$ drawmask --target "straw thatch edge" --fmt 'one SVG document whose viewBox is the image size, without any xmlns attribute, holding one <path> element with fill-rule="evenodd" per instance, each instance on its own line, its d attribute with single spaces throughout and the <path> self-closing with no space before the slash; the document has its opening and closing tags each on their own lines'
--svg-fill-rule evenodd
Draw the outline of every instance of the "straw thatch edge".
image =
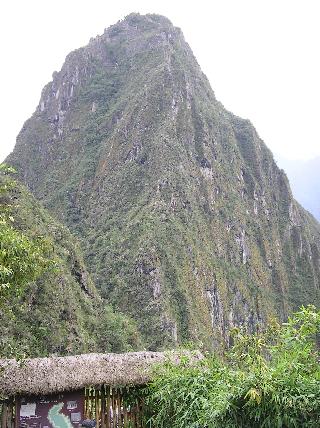
<svg viewBox="0 0 320 428">
<path fill-rule="evenodd" d="M 142 385 L 148 383 L 152 376 L 152 367 L 168 359 L 176 363 L 180 362 L 181 352 L 135 352 L 120 354 L 86 354 L 71 356 L 27 359 L 22 361 L 17 361 L 13 359 L 6 359 L 0 360 L 0 394 L 7 396 L 20 395 L 43 395 L 66 391 L 77 390 L 89 386 L 96 386 L 104 384 L 114 386 Z M 199 360 L 203 356 L 198 352 L 183 351 L 182 355 L 189 357 L 191 361 Z"/>
</svg>

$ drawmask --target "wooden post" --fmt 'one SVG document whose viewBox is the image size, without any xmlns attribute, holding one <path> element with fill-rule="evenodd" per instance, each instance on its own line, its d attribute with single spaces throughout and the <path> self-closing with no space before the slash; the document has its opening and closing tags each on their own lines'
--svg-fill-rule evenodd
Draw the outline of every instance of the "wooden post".
<svg viewBox="0 0 320 428">
<path fill-rule="evenodd" d="M 122 417 L 121 404 L 122 400 L 121 393 L 121 389 L 118 389 L 117 405 L 118 409 L 118 427 L 121 428 L 122 428 L 123 424 L 122 423 Z"/>
<path fill-rule="evenodd" d="M 110 391 L 110 395 L 111 393 L 110 400 L 110 426 L 113 427 L 114 427 L 114 390 L 111 386 Z"/>
<path fill-rule="evenodd" d="M 85 386 L 84 393 L 84 419 L 87 419 L 87 389 Z"/>
<path fill-rule="evenodd" d="M 118 427 L 118 391 L 116 388 L 114 390 L 113 388 L 114 400 L 113 399 L 115 415 L 114 418 L 114 427 Z"/>
<path fill-rule="evenodd" d="M 15 428 L 19 428 L 20 423 L 18 422 L 20 422 L 18 418 L 18 412 L 20 401 L 18 397 L 15 397 L 15 424 Z"/>
<path fill-rule="evenodd" d="M 6 403 L 3 403 L 2 406 L 2 413 L 1 424 L 2 428 L 7 428 L 7 407 Z"/>
<path fill-rule="evenodd" d="M 94 400 L 95 408 L 95 413 L 96 427 L 99 428 L 100 428 L 99 413 L 99 389 L 97 388 L 94 389 L 95 393 L 95 402 Z"/>
<path fill-rule="evenodd" d="M 89 388 L 87 388 L 86 406 L 86 418 L 89 419 L 90 419 L 90 401 L 91 399 L 90 395 L 91 393 L 91 389 Z"/>
<path fill-rule="evenodd" d="M 7 407 L 7 417 L 6 426 L 9 428 L 11 428 L 11 402 L 8 402 Z"/>
<path fill-rule="evenodd" d="M 140 428 L 141 428 L 141 417 L 140 408 L 140 404 L 137 398 L 136 405 L 136 414 L 137 418 L 136 419 L 137 427 Z"/>
<path fill-rule="evenodd" d="M 105 393 L 105 385 L 102 385 L 101 390 L 101 428 L 105 428 L 105 416 L 106 410 Z"/>
<path fill-rule="evenodd" d="M 94 419 L 95 417 L 95 405 L 94 407 L 95 399 L 95 391 L 93 387 L 91 389 L 91 398 L 90 402 L 91 400 L 90 407 L 90 419 Z"/>
<path fill-rule="evenodd" d="M 91 391 L 90 388 L 87 388 L 86 406 L 86 418 L 89 419 L 90 419 L 90 399 L 91 401 L 90 395 Z"/>
<path fill-rule="evenodd" d="M 14 428 L 14 401 L 10 401 L 9 406 L 9 420 L 8 420 L 10 428 Z"/>
<path fill-rule="evenodd" d="M 124 428 L 128 428 L 129 427 L 128 420 L 128 415 L 127 404 L 125 400 L 126 396 L 126 394 L 127 393 L 123 392 L 123 411 L 124 421 L 124 425 L 123 423 Z"/>
<path fill-rule="evenodd" d="M 116 388 L 113 388 L 112 391 L 112 399 L 113 417 L 113 428 L 116 428 L 117 426 L 117 402 L 116 398 L 117 396 L 117 392 Z"/>
<path fill-rule="evenodd" d="M 143 398 L 142 398 L 140 403 L 141 415 L 141 424 L 142 428 L 145 428 L 146 425 L 145 424 L 146 421 L 145 416 L 145 403 Z"/>
<path fill-rule="evenodd" d="M 106 428 L 111 428 L 110 413 L 110 388 L 108 385 L 106 388 L 107 399 L 106 402 Z"/>
</svg>

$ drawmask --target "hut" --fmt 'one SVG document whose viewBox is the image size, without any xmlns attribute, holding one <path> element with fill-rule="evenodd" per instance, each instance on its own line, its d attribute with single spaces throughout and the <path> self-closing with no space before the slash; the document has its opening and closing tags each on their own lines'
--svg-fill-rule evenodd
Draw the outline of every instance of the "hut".
<svg viewBox="0 0 320 428">
<path fill-rule="evenodd" d="M 122 354 L 87 354 L 72 356 L 27 359 L 22 361 L 11 359 L 0 360 L 0 396 L 7 397 L 1 401 L 1 428 L 78 428 L 82 426 L 86 427 L 107 428 L 139 428 L 144 426 L 145 412 L 144 404 L 139 390 L 151 380 L 154 366 L 168 359 L 175 362 L 179 362 L 181 354 L 176 353 L 148 352 L 134 352 Z M 192 360 L 201 358 L 201 353 L 189 354 Z"/>
</svg>

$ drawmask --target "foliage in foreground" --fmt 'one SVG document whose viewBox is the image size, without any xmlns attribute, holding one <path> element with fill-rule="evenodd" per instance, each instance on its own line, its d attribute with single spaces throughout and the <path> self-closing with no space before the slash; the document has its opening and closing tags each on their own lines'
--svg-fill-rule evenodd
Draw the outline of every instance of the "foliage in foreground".
<svg viewBox="0 0 320 428">
<path fill-rule="evenodd" d="M 242 428 L 263 428 L 320 427 L 320 378 L 319 355 L 316 340 L 320 325 L 320 312 L 312 306 L 300 310 L 285 324 L 272 323 L 265 332 L 253 335 L 244 335 L 238 329 L 235 333 L 235 344 L 223 360 L 212 356 L 208 357 L 196 364 L 191 365 L 184 359 L 178 367 L 168 362 L 160 368 L 156 379 L 147 391 L 149 404 L 153 414 L 149 422 L 149 427 L 166 428 Z"/>
<path fill-rule="evenodd" d="M 13 291 L 19 294 L 25 284 L 36 279 L 53 264 L 48 257 L 51 251 L 51 246 L 49 242 L 40 237 L 36 237 L 32 239 L 14 227 L 14 217 L 11 215 L 10 192 L 15 188 L 16 184 L 10 175 L 15 172 L 12 168 L 8 167 L 4 164 L 0 164 L 0 297 L 3 297 L 6 291 Z"/>
</svg>

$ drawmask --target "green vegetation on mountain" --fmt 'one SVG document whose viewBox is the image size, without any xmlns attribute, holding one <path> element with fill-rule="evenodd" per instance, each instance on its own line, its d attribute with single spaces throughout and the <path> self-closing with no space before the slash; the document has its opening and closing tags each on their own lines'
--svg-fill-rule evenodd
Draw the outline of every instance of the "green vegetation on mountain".
<svg viewBox="0 0 320 428">
<path fill-rule="evenodd" d="M 52 264 L 48 256 L 50 252 L 50 247 L 47 242 L 41 239 L 31 240 L 25 235 L 13 227 L 14 219 L 11 214 L 10 192 L 14 190 L 16 186 L 15 182 L 11 179 L 10 174 L 16 172 L 4 164 L 0 164 L 0 234 L 1 238 L 0 243 L 0 305 L 11 294 L 19 295 L 22 291 L 25 284 L 37 279 L 44 271 L 48 269 Z"/>
<path fill-rule="evenodd" d="M 84 265 L 77 243 L 68 231 L 48 214 L 23 186 L 9 178 L 7 169 L 2 169 L 0 179 L 1 196 L 0 207 L 1 211 L 0 262 L 2 288 L 0 296 L 0 317 L 1 329 L 0 344 L 2 357 L 14 355 L 42 356 L 50 354 L 64 354 L 86 352 L 95 352 L 122 351 L 139 348 L 141 344 L 134 322 L 127 317 L 114 313 L 111 307 L 104 304 L 97 292 Z"/>
<path fill-rule="evenodd" d="M 283 320 L 302 304 L 319 304 L 320 272 L 320 226 L 293 198 L 286 176 L 276 165 L 272 155 L 250 123 L 231 114 L 218 101 L 179 29 L 162 16 L 132 14 L 91 41 L 88 45 L 69 54 L 60 72 L 55 72 L 52 81 L 44 88 L 39 105 L 33 116 L 25 123 L 17 139 L 16 148 L 6 161 L 16 168 L 21 179 L 33 193 L 80 241 L 86 264 L 102 298 L 114 306 L 116 312 L 134 318 L 148 348 L 159 349 L 191 340 L 209 349 L 230 339 L 228 331 L 236 325 L 243 325 L 251 332 L 258 330 L 274 315 Z M 84 323 L 89 317 L 89 311 L 78 315 Z"/>
</svg>

